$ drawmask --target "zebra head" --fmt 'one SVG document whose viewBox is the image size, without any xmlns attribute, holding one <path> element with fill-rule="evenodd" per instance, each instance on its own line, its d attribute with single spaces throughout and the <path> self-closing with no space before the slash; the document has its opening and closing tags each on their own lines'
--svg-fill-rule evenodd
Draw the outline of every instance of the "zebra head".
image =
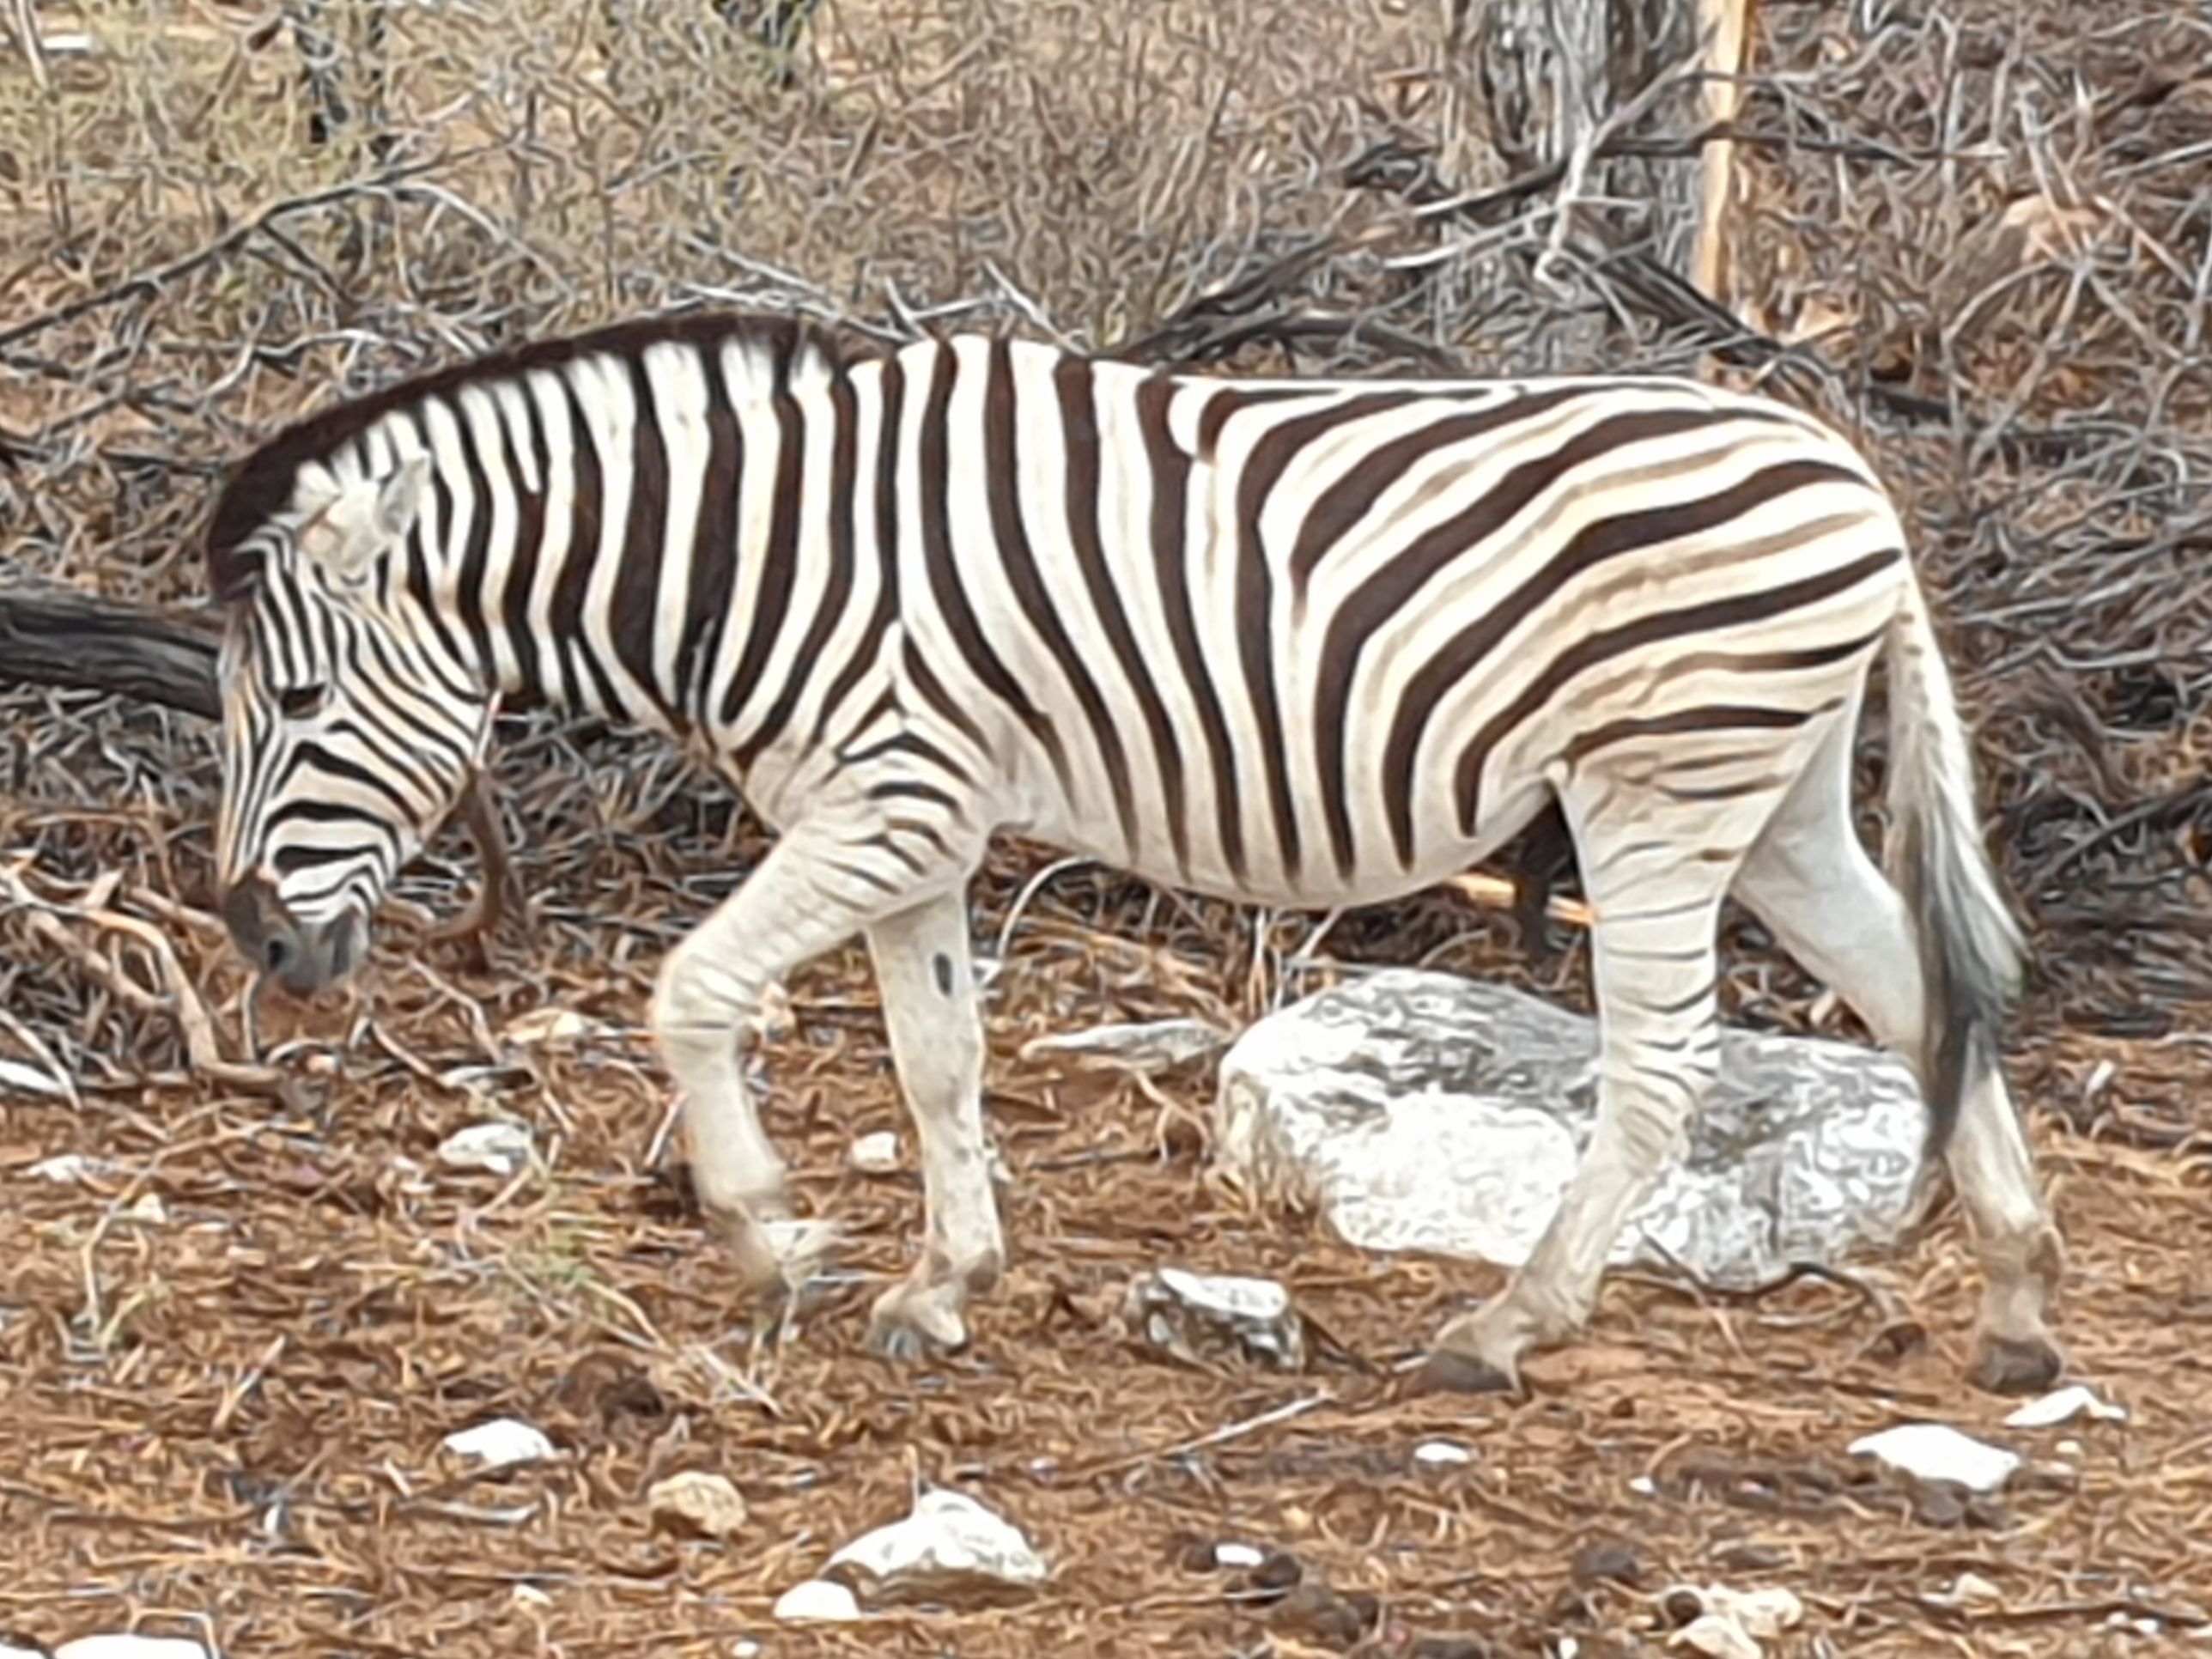
<svg viewBox="0 0 2212 1659">
<path fill-rule="evenodd" d="M 481 672 L 456 654 L 450 635 L 425 607 L 415 540 L 430 481 L 429 458 L 416 453 L 378 475 L 309 461 L 300 469 L 288 502 L 227 552 L 229 611 L 222 656 L 223 781 L 216 857 L 222 914 L 234 945 L 248 960 L 297 993 L 307 994 L 343 979 L 367 954 L 372 915 L 392 879 L 453 809 L 483 753 L 495 702 Z"/>
</svg>

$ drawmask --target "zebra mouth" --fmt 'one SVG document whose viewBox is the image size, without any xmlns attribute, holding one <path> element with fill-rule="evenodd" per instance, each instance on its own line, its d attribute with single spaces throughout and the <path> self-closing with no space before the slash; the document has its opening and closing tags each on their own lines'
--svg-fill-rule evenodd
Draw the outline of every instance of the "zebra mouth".
<svg viewBox="0 0 2212 1659">
<path fill-rule="evenodd" d="M 367 954 L 368 928 L 366 918 L 349 909 L 325 921 L 306 922 L 291 915 L 270 884 L 258 876 L 247 876 L 232 887 L 225 896 L 222 911 L 234 947 L 254 969 L 276 979 L 288 992 L 309 996 L 344 980 Z"/>
</svg>

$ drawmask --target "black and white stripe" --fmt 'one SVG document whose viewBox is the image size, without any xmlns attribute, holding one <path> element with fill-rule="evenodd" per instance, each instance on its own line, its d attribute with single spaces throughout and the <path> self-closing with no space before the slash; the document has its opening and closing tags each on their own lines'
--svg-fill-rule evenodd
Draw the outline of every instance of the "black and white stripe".
<svg viewBox="0 0 2212 1659">
<path fill-rule="evenodd" d="M 790 322 L 695 316 L 626 325 L 451 370 L 316 417 L 250 459 L 216 513 L 210 574 L 234 610 L 224 878 L 261 881 L 283 956 L 368 905 L 451 805 L 499 696 L 541 698 L 683 736 L 714 757 L 783 836 L 776 854 L 671 963 L 655 1012 L 687 1095 L 728 1097 L 734 1085 L 684 1055 L 679 1027 L 727 1031 L 777 975 L 846 933 L 868 931 L 899 1026 L 884 928 L 956 898 L 992 835 L 1013 830 L 1167 883 L 1238 899 L 1314 908 L 1390 899 L 1466 869 L 1557 799 L 1574 835 L 1596 921 L 1608 1119 L 1543 1256 L 1478 1334 L 1445 1342 L 1510 1374 L 1520 1348 L 1572 1326 L 1595 1286 L 1590 1239 L 1614 1231 L 1716 1066 L 1714 926 L 1733 884 L 1899 1045 L 1927 1067 L 1937 1145 L 1962 1113 L 1976 1120 L 1981 1188 L 2027 1167 L 1994 1061 L 1996 1024 L 2019 945 L 1977 838 L 1968 754 L 1895 511 L 1863 458 L 1796 410 L 1683 380 L 1310 381 L 1182 378 L 979 337 L 851 358 Z M 1914 909 L 1888 940 L 1921 965 L 1908 1000 L 1838 963 L 1838 882 L 1865 908 L 1898 905 L 1851 836 L 1850 742 L 1871 662 L 1892 659 L 1900 876 Z M 750 1131 L 702 1185 L 744 1237 L 763 1152 Z M 2048 1228 L 2032 1186 L 1974 1202 L 1993 1237 Z M 2004 1319 L 2006 1340 L 2041 1340 L 2035 1311 Z"/>
</svg>

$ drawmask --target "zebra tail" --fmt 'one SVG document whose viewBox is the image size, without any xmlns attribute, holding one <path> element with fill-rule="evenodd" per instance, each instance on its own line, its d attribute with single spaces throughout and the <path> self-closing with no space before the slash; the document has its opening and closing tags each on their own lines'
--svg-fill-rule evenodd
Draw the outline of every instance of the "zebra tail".
<svg viewBox="0 0 2212 1659">
<path fill-rule="evenodd" d="M 1962 1110 L 1966 1089 L 1998 1066 L 2005 1012 L 2026 975 L 2026 944 L 1985 848 L 1976 805 L 1973 758 L 1923 595 L 1916 580 L 1890 626 L 1890 744 L 1887 861 L 1912 918 L 1923 971 L 1924 1015 L 1919 1069 L 1930 1116 L 1925 1155 L 1932 1163 L 1946 1150 Z"/>
</svg>

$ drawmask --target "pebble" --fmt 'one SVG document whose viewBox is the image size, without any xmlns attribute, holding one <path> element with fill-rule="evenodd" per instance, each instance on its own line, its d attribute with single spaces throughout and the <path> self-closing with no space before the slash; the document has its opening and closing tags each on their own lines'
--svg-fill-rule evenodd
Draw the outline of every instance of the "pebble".
<svg viewBox="0 0 2212 1659">
<path fill-rule="evenodd" d="M 701 1537 L 726 1540 L 742 1531 L 749 1517 L 744 1500 L 732 1484 L 720 1474 L 704 1471 L 687 1471 L 670 1476 L 652 1485 L 647 1492 L 648 1511 L 656 1525 Z"/>
<path fill-rule="evenodd" d="M 456 1455 L 475 1459 L 490 1468 L 501 1468 L 554 1456 L 556 1449 L 549 1437 L 538 1428 L 519 1419 L 501 1417 L 447 1435 L 441 1444 Z"/>
<path fill-rule="evenodd" d="M 783 1622 L 853 1622 L 861 1616 L 854 1593 L 843 1584 L 826 1580 L 816 1579 L 805 1582 L 786 1591 L 773 1606 L 772 1616 Z"/>
<path fill-rule="evenodd" d="M 1852 1443 L 1848 1449 L 1855 1455 L 1870 1455 L 1887 1467 L 1920 1481 L 1952 1483 L 1977 1493 L 1997 1491 L 2021 1465 L 2018 1455 L 1977 1440 L 1944 1425 L 1912 1422 L 1865 1436 Z"/>
</svg>

